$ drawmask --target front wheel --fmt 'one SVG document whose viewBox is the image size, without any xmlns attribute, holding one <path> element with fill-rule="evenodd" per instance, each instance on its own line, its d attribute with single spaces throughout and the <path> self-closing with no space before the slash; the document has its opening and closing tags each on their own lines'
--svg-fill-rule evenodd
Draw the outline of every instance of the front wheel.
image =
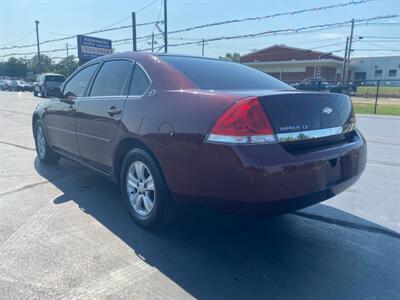
<svg viewBox="0 0 400 300">
<path fill-rule="evenodd" d="M 45 98 L 45 92 L 43 88 L 41 86 L 40 89 L 40 96 L 41 98 Z"/>
<path fill-rule="evenodd" d="M 35 143 L 37 155 L 40 161 L 46 164 L 53 164 L 57 163 L 60 158 L 60 156 L 51 149 L 48 144 L 47 141 L 43 127 L 42 123 L 39 121 L 36 122 L 35 131 Z"/>
<path fill-rule="evenodd" d="M 169 223 L 175 219 L 177 215 L 177 208 L 170 194 L 158 165 L 151 155 L 141 149 L 132 149 L 126 156 L 123 162 L 121 170 L 121 184 L 122 194 L 128 207 L 128 210 L 136 223 L 145 228 L 151 228 L 160 227 Z"/>
</svg>

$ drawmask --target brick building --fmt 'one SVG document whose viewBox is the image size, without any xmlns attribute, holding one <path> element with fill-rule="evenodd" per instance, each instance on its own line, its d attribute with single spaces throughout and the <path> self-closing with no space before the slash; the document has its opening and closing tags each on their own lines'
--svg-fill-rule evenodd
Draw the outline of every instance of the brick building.
<svg viewBox="0 0 400 300">
<path fill-rule="evenodd" d="M 247 65 L 269 74 L 277 78 L 287 82 L 300 81 L 309 78 L 323 78 L 329 81 L 335 82 L 340 79 L 343 62 L 343 58 L 336 56 L 331 53 L 327 53 L 305 49 L 291 47 L 284 45 L 275 45 L 247 54 L 240 57 L 240 62 Z"/>
</svg>

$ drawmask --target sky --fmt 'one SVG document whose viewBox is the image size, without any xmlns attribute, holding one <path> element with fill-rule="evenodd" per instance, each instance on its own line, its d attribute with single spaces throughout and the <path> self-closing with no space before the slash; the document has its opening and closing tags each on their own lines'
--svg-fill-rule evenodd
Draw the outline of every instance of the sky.
<svg viewBox="0 0 400 300">
<path fill-rule="evenodd" d="M 70 35 L 83 34 L 95 30 L 131 24 L 131 12 L 136 11 L 137 24 L 163 20 L 163 0 L 111 0 L 107 1 L 99 0 L 76 0 L 62 1 L 58 0 L 36 1 L 0 0 L 0 48 L 8 46 L 32 44 L 36 42 L 35 20 L 40 20 L 39 29 L 40 41 L 64 37 Z M 210 27 L 193 30 L 182 33 L 169 34 L 169 44 L 200 41 L 193 45 L 169 47 L 168 52 L 201 56 L 202 52 L 201 39 L 245 34 L 348 21 L 353 18 L 358 19 L 389 15 L 400 14 L 400 0 L 374 0 L 366 3 L 298 14 Z M 168 0 L 168 31 L 221 21 L 251 17 L 259 17 L 274 14 L 349 2 L 350 0 L 325 1 L 311 0 L 306 1 L 282 0 L 278 1 L 262 0 Z M 205 56 L 212 57 L 224 56 L 228 52 L 236 52 L 242 55 L 258 49 L 262 49 L 275 44 L 284 44 L 289 46 L 319 50 L 343 56 L 346 38 L 350 33 L 350 25 L 314 31 L 306 33 L 300 32 L 292 34 L 268 35 L 246 38 L 206 42 L 204 48 Z M 400 55 L 400 17 L 373 21 L 368 24 L 355 25 L 352 57 Z M 115 31 L 93 34 L 93 36 L 115 40 L 132 37 L 131 28 Z M 41 45 L 41 51 L 66 48 L 67 41 L 70 48 L 76 47 L 76 38 Z M 12 53 L 21 53 L 20 57 L 28 58 L 33 55 L 23 53 L 36 52 L 36 46 L 27 48 L 0 50 L 0 56 Z M 136 28 L 138 36 L 160 33 L 158 28 L 152 24 Z M 113 43 L 116 52 L 132 50 L 132 43 Z M 149 48 L 151 39 L 142 39 L 138 41 L 139 49 Z M 66 50 L 47 54 L 58 59 L 66 56 Z M 160 36 L 156 41 L 156 46 L 162 46 L 163 40 Z M 70 53 L 76 55 L 77 49 L 70 49 Z M 158 25 L 163 30 L 163 24 Z M 365 36 L 360 41 L 359 36 Z M 2 56 L 1 60 L 9 58 Z"/>
</svg>

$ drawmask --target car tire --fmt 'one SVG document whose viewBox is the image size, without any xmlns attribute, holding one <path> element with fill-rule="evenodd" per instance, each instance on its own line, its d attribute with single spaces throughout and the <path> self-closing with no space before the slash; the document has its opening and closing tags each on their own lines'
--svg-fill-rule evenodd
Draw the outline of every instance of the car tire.
<svg viewBox="0 0 400 300">
<path fill-rule="evenodd" d="M 34 88 L 33 93 L 34 97 L 37 97 L 38 95 L 38 94 Z"/>
<path fill-rule="evenodd" d="M 125 157 L 122 164 L 120 178 L 121 189 L 124 200 L 128 206 L 128 210 L 136 223 L 143 228 L 158 228 L 166 225 L 175 220 L 178 214 L 178 208 L 170 194 L 169 190 L 166 184 L 160 168 L 157 163 L 149 153 L 142 149 L 137 148 L 130 151 Z"/>
<path fill-rule="evenodd" d="M 35 137 L 35 143 L 37 155 L 40 161 L 46 164 L 55 164 L 59 161 L 60 157 L 60 155 L 59 155 L 52 150 L 49 146 L 45 134 L 44 128 L 40 120 L 38 120 L 35 125 L 35 131 L 34 129 Z"/>
<path fill-rule="evenodd" d="M 40 96 L 41 98 L 45 98 L 45 93 L 41 87 L 40 89 Z"/>
</svg>

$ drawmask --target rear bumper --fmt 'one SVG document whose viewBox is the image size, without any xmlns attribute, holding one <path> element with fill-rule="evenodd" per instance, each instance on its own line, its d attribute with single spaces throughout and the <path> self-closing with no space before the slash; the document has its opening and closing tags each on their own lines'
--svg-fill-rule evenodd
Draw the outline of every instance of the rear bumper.
<svg viewBox="0 0 400 300">
<path fill-rule="evenodd" d="M 172 182 L 172 191 L 177 201 L 201 204 L 229 211 L 252 213 L 267 215 L 274 215 L 298 209 L 330 198 L 348 188 L 356 182 L 364 170 L 366 165 L 367 149 L 366 142 L 358 131 L 351 142 L 338 144 L 293 154 L 289 152 L 279 144 L 239 146 L 230 146 L 211 144 L 205 144 L 200 151 L 200 157 L 193 161 L 186 171 L 192 169 L 191 176 L 182 177 L 176 185 Z"/>
</svg>

